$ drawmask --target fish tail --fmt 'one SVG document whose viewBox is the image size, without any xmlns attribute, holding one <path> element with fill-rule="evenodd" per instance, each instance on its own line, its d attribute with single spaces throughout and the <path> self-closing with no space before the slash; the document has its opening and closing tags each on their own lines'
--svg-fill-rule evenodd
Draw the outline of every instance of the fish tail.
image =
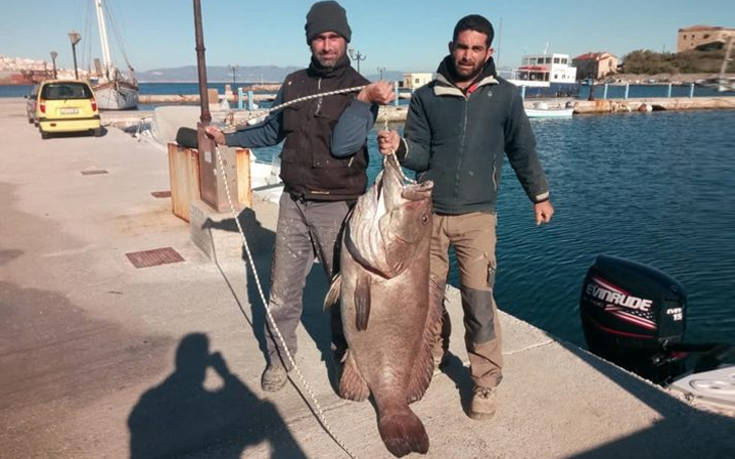
<svg viewBox="0 0 735 459">
<path fill-rule="evenodd" d="M 381 414 L 378 427 L 382 439 L 389 451 L 397 457 L 401 457 L 412 452 L 417 452 L 423 454 L 428 453 L 429 443 L 429 439 L 423 424 L 413 411 L 407 406 Z"/>
</svg>

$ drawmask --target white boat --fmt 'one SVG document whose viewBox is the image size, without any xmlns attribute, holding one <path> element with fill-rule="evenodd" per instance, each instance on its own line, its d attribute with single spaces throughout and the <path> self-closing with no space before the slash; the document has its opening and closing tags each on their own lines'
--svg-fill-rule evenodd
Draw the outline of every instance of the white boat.
<svg viewBox="0 0 735 459">
<path fill-rule="evenodd" d="M 96 81 L 91 81 L 99 109 L 113 110 L 132 109 L 138 106 L 138 86 L 133 73 L 133 68 L 128 64 L 131 75 L 127 78 L 112 63 L 102 0 L 94 0 L 96 8 L 99 34 L 101 43 L 102 61 L 102 67 L 98 69 L 99 75 Z"/>
<path fill-rule="evenodd" d="M 525 97 L 574 97 L 578 94 L 580 85 L 576 81 L 577 68 L 571 65 L 571 57 L 566 54 L 545 54 L 537 55 L 525 55 L 522 59 L 521 66 L 516 69 L 512 77 L 508 81 L 520 87 L 525 87 Z"/>
<path fill-rule="evenodd" d="M 693 403 L 718 411 L 724 411 L 728 413 L 735 413 L 735 365 L 726 365 L 709 371 L 690 374 L 674 381 L 668 388 L 673 391 L 683 394 L 686 399 Z"/>
<path fill-rule="evenodd" d="M 525 109 L 526 115 L 530 118 L 571 118 L 573 115 L 574 108 L 562 107 L 551 108 L 545 102 L 533 104 L 533 107 Z"/>
</svg>

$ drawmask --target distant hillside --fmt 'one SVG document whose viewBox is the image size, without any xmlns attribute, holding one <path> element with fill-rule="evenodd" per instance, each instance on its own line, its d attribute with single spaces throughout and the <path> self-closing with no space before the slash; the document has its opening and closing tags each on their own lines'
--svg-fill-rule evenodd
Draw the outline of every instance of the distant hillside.
<svg viewBox="0 0 735 459">
<path fill-rule="evenodd" d="M 253 82 L 281 82 L 289 74 L 304 67 L 250 66 L 241 66 L 236 69 L 235 77 L 236 83 Z M 197 67 L 195 65 L 179 67 L 155 69 L 142 72 L 136 72 L 136 78 L 141 82 L 194 82 L 198 81 Z M 233 78 L 232 70 L 226 66 L 207 66 L 207 79 L 211 82 L 232 82 Z M 396 81 L 402 80 L 403 71 L 387 71 L 383 73 L 383 80 Z M 379 77 L 379 73 L 364 76 L 368 79 L 375 82 Z"/>
<path fill-rule="evenodd" d="M 625 55 L 623 67 L 623 73 L 640 74 L 654 74 L 667 73 L 671 74 L 684 73 L 719 73 L 725 54 L 725 50 L 719 50 L 703 51 L 693 50 L 680 53 L 660 53 L 648 50 L 637 50 Z M 735 60 L 729 63 L 727 72 L 735 72 Z"/>
<path fill-rule="evenodd" d="M 299 69 L 296 67 L 256 66 L 242 66 L 236 69 L 235 80 L 240 83 L 247 82 L 281 82 L 287 74 Z M 142 72 L 136 72 L 136 78 L 141 82 L 194 82 L 198 81 L 197 67 L 193 65 L 180 67 L 155 69 Z M 213 82 L 230 82 L 234 79 L 231 69 L 226 66 L 207 66 L 207 80 Z"/>
</svg>

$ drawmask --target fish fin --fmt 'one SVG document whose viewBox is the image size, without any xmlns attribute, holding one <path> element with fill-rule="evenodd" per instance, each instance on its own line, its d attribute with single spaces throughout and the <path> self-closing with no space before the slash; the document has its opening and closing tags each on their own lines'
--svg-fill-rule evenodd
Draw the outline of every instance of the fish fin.
<svg viewBox="0 0 735 459">
<path fill-rule="evenodd" d="M 339 385 L 339 395 L 343 398 L 354 401 L 364 401 L 369 395 L 369 389 L 366 382 L 359 371 L 352 355 L 348 349 L 345 354 L 343 367 Z"/>
<path fill-rule="evenodd" d="M 380 413 L 380 418 L 378 424 L 379 432 L 384 443 L 389 451 L 396 456 L 399 457 L 415 452 L 426 454 L 429 448 L 429 439 L 423 424 L 419 418 L 406 406 L 384 413 Z"/>
<path fill-rule="evenodd" d="M 336 274 L 331 283 L 330 288 L 325 298 L 324 305 L 325 310 L 335 305 L 339 302 L 341 291 L 342 278 L 341 273 Z"/>
<path fill-rule="evenodd" d="M 354 298 L 356 314 L 356 327 L 358 331 L 363 331 L 367 329 L 368 322 L 370 311 L 370 304 L 371 300 L 370 293 L 370 276 L 357 276 L 356 286 L 354 294 Z"/>
<path fill-rule="evenodd" d="M 440 336 L 442 324 L 442 318 L 444 289 L 440 287 L 431 280 L 429 280 L 428 308 L 425 326 L 419 350 L 410 377 L 407 395 L 409 403 L 420 400 L 423 396 L 431 381 L 434 370 L 434 362 L 432 354 L 432 349 L 434 344 Z"/>
</svg>

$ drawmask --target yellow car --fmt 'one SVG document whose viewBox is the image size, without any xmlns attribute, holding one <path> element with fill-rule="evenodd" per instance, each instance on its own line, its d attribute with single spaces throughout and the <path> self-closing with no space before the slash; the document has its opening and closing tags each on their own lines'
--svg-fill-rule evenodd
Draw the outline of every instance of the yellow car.
<svg viewBox="0 0 735 459">
<path fill-rule="evenodd" d="M 51 133 L 90 131 L 97 136 L 102 135 L 99 112 L 93 91 L 86 82 L 77 80 L 48 80 L 41 83 L 38 91 L 36 107 L 36 116 L 42 138 L 47 139 Z"/>
</svg>

